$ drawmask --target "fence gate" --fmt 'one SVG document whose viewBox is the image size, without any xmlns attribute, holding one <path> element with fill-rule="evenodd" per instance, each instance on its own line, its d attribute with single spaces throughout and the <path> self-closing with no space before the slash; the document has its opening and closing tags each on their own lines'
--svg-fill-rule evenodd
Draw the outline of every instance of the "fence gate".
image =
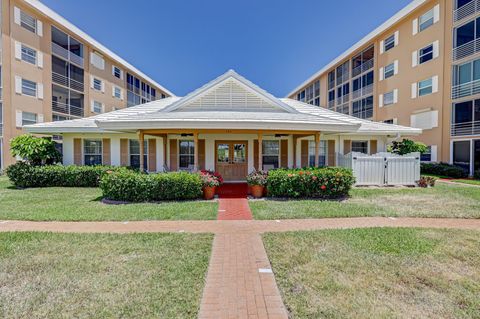
<svg viewBox="0 0 480 319">
<path fill-rule="evenodd" d="M 383 185 L 385 182 L 385 165 L 383 157 L 371 156 L 352 156 L 352 167 L 354 175 L 355 176 L 357 185 Z"/>
</svg>

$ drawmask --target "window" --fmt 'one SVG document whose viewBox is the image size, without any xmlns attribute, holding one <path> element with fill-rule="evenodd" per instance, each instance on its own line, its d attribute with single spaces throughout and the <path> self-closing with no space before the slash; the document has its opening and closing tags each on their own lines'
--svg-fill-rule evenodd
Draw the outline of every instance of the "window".
<svg viewBox="0 0 480 319">
<path fill-rule="evenodd" d="M 85 139 L 84 142 L 84 165 L 101 165 L 102 163 L 102 142 L 101 140 L 97 140 Z"/>
<path fill-rule="evenodd" d="M 35 82 L 24 79 L 21 80 L 22 90 L 22 94 L 35 97 L 37 96 L 37 85 Z"/>
<path fill-rule="evenodd" d="M 391 119 L 383 121 L 383 123 L 388 124 L 394 124 L 394 119 Z"/>
<path fill-rule="evenodd" d="M 475 81 L 480 80 L 480 59 L 476 60 L 467 62 L 461 65 L 456 65 L 452 68 L 454 68 L 454 85 L 462 85 L 471 82 Z"/>
<path fill-rule="evenodd" d="M 105 61 L 103 57 L 99 54 L 95 52 L 91 52 L 90 58 L 91 60 L 91 64 L 97 68 L 101 70 L 104 70 L 105 66 Z"/>
<path fill-rule="evenodd" d="M 356 101 L 352 103 L 352 115 L 359 118 L 366 119 L 371 118 L 373 115 L 373 96 L 370 96 L 363 99 Z"/>
<path fill-rule="evenodd" d="M 471 145 L 470 141 L 456 141 L 454 142 L 453 143 L 453 164 L 457 166 L 463 167 L 466 171 L 470 171 L 470 159 Z"/>
<path fill-rule="evenodd" d="M 352 152 L 357 152 L 365 154 L 368 154 L 368 141 L 352 141 Z"/>
<path fill-rule="evenodd" d="M 116 77 L 120 79 L 122 78 L 122 73 L 121 69 L 115 66 L 113 66 L 112 69 L 112 74 Z"/>
<path fill-rule="evenodd" d="M 331 71 L 330 73 L 329 71 L 328 78 L 328 88 L 329 90 L 334 88 L 335 86 L 335 71 Z"/>
<path fill-rule="evenodd" d="M 24 28 L 34 33 L 38 32 L 37 31 L 37 20 L 33 17 L 23 11 L 20 11 L 20 25 Z"/>
<path fill-rule="evenodd" d="M 135 139 L 130 139 L 129 142 L 130 165 L 130 167 L 136 168 L 140 168 L 140 144 L 139 140 Z M 148 165 L 148 161 L 147 157 L 148 153 L 147 146 L 148 148 L 148 144 L 147 140 L 144 140 L 144 170 L 146 170 Z"/>
<path fill-rule="evenodd" d="M 384 52 L 386 52 L 391 49 L 395 47 L 395 34 L 393 34 L 384 41 Z"/>
<path fill-rule="evenodd" d="M 93 101 L 93 112 L 96 113 L 102 113 L 103 109 L 103 107 L 102 103 L 97 101 Z"/>
<path fill-rule="evenodd" d="M 394 91 L 390 91 L 392 92 L 385 93 L 383 96 L 383 104 L 386 106 L 393 104 L 394 104 L 394 95 L 395 97 Z"/>
<path fill-rule="evenodd" d="M 95 78 L 93 78 L 93 88 L 98 91 L 102 91 L 102 80 Z"/>
<path fill-rule="evenodd" d="M 433 44 L 431 44 L 426 47 L 419 50 L 419 64 L 422 64 L 429 61 L 433 59 L 434 54 L 433 53 Z"/>
<path fill-rule="evenodd" d="M 424 96 L 432 93 L 433 91 L 433 79 L 432 78 L 418 82 L 418 96 Z"/>
<path fill-rule="evenodd" d="M 426 29 L 434 24 L 434 10 L 433 8 L 421 16 L 419 18 L 419 32 L 420 32 Z"/>
<path fill-rule="evenodd" d="M 35 65 L 37 64 L 37 54 L 36 50 L 30 48 L 22 44 L 21 47 L 21 59 L 26 62 Z"/>
<path fill-rule="evenodd" d="M 114 87 L 114 97 L 119 98 L 117 99 L 121 99 L 122 97 L 122 92 L 121 88 L 117 87 Z"/>
<path fill-rule="evenodd" d="M 390 78 L 391 77 L 395 75 L 395 63 L 390 63 L 392 64 L 387 65 L 384 70 L 384 79 Z"/>
<path fill-rule="evenodd" d="M 432 150 L 431 146 L 428 146 L 427 149 L 427 151 L 422 154 L 421 155 L 421 161 L 424 162 L 431 162 L 432 154 L 431 152 Z"/>
<path fill-rule="evenodd" d="M 279 168 L 279 166 L 280 144 L 278 140 L 266 140 L 262 141 L 262 154 L 263 158 L 262 160 L 264 167 L 273 168 Z"/>
<path fill-rule="evenodd" d="M 320 141 L 319 150 L 319 166 L 325 166 L 327 165 L 326 161 L 327 155 L 327 141 Z M 315 167 L 315 156 L 316 150 L 315 141 L 309 141 L 308 144 L 309 166 L 313 167 L 314 165 Z"/>
<path fill-rule="evenodd" d="M 301 91 L 299 94 L 298 92 L 297 99 L 299 101 L 300 101 L 304 102 L 305 100 L 305 90 Z"/>
<path fill-rule="evenodd" d="M 182 140 L 180 141 L 179 142 L 179 167 L 180 169 L 189 170 L 193 170 L 194 168 L 194 141 L 188 140 Z"/>
<path fill-rule="evenodd" d="M 36 124 L 37 122 L 37 114 L 28 112 L 22 112 L 22 126 Z"/>
</svg>

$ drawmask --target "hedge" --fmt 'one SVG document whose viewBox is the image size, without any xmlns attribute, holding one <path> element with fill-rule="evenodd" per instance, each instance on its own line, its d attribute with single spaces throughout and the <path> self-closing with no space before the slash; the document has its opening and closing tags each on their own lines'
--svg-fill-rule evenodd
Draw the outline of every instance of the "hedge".
<svg viewBox="0 0 480 319">
<path fill-rule="evenodd" d="M 107 166 L 77 166 L 73 165 L 69 166 L 56 165 L 38 166 L 33 166 L 23 162 L 19 162 L 6 168 L 6 173 L 12 183 L 17 187 L 23 188 L 42 187 L 98 187 L 101 177 L 108 172 L 112 171 L 127 170 L 122 168 Z"/>
<path fill-rule="evenodd" d="M 474 178 L 478 180 L 480 180 L 480 169 L 479 169 L 475 171 L 474 174 Z"/>
<path fill-rule="evenodd" d="M 353 173 L 350 169 L 335 167 L 327 167 L 323 168 L 291 169 L 279 169 L 269 171 L 267 181 L 268 195 L 274 197 L 301 198 L 337 198 L 347 196 L 355 181 Z"/>
<path fill-rule="evenodd" d="M 200 198 L 202 194 L 202 182 L 199 174 L 184 172 L 161 173 L 155 174 L 144 174 L 128 171 L 121 171 L 104 175 L 100 183 L 100 187 L 103 193 L 104 198 L 111 200 L 133 202 L 147 202 L 167 200 L 187 200 Z"/>
<path fill-rule="evenodd" d="M 458 166 L 451 165 L 446 163 L 421 163 L 421 174 L 429 174 L 448 177 L 455 178 L 464 178 L 468 177 L 469 172 L 463 168 Z"/>
</svg>

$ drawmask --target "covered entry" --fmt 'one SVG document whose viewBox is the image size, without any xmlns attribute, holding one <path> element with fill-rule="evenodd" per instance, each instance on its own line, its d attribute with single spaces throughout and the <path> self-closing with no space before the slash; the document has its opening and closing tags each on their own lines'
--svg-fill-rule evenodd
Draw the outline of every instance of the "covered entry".
<svg viewBox="0 0 480 319">
<path fill-rule="evenodd" d="M 243 181 L 248 173 L 248 141 L 215 141 L 215 170 L 221 174 L 224 177 L 225 181 Z"/>
</svg>

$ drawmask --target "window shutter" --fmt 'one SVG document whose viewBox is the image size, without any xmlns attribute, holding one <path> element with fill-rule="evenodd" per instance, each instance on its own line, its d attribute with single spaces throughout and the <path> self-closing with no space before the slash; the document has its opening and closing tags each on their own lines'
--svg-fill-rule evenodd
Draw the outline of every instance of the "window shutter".
<svg viewBox="0 0 480 319">
<path fill-rule="evenodd" d="M 432 79 L 432 93 L 434 93 L 438 92 L 438 76 L 434 76 Z"/>
<path fill-rule="evenodd" d="M 384 105 L 384 99 L 383 94 L 380 94 L 379 97 L 379 107 L 383 107 Z"/>
<path fill-rule="evenodd" d="M 380 68 L 379 73 L 379 80 L 382 81 L 384 80 L 384 68 L 382 68 L 384 67 Z"/>
<path fill-rule="evenodd" d="M 394 45 L 397 46 L 398 46 L 399 42 L 399 31 L 397 31 L 395 32 L 394 41 Z"/>
<path fill-rule="evenodd" d="M 383 39 L 380 43 L 380 54 L 383 54 L 384 52 L 384 41 Z"/>
<path fill-rule="evenodd" d="M 44 115 L 42 114 L 38 114 L 38 123 L 43 123 L 44 121 Z"/>
<path fill-rule="evenodd" d="M 90 85 L 93 90 L 94 87 L 94 78 L 92 74 L 90 77 Z"/>
<path fill-rule="evenodd" d="M 122 88 L 120 91 L 120 97 L 122 101 L 124 98 L 124 93 Z"/>
<path fill-rule="evenodd" d="M 124 71 L 122 70 L 120 70 L 120 79 L 123 80 L 124 76 Z"/>
<path fill-rule="evenodd" d="M 434 23 L 437 23 L 440 19 L 440 6 L 438 3 L 434 8 Z"/>
<path fill-rule="evenodd" d="M 116 66 L 112 65 L 111 72 L 114 77 L 115 75 L 115 67 Z"/>
<path fill-rule="evenodd" d="M 438 57 L 439 55 L 439 42 L 438 40 L 433 43 L 433 57 L 434 59 Z"/>
<path fill-rule="evenodd" d="M 21 43 L 17 41 L 15 41 L 15 57 L 17 60 L 21 60 Z"/>
<path fill-rule="evenodd" d="M 431 145 L 431 162 L 436 162 L 438 161 L 437 157 L 438 159 L 437 152 L 437 145 Z"/>
<path fill-rule="evenodd" d="M 94 110 L 94 100 L 91 100 L 90 107 L 91 105 L 90 109 L 93 114 Z"/>
<path fill-rule="evenodd" d="M 105 81 L 102 80 L 101 83 L 101 92 L 104 93 L 105 93 Z"/>
<path fill-rule="evenodd" d="M 37 51 L 37 65 L 39 68 L 43 68 L 43 53 L 39 51 Z"/>
<path fill-rule="evenodd" d="M 414 19 L 412 22 L 412 35 L 416 35 L 418 32 L 418 19 Z"/>
<path fill-rule="evenodd" d="M 397 75 L 399 71 L 399 62 L 400 61 L 396 60 L 394 62 L 394 75 Z"/>
<path fill-rule="evenodd" d="M 418 64 L 418 51 L 413 51 L 412 54 L 412 67 L 416 67 Z"/>
<path fill-rule="evenodd" d="M 105 105 L 103 102 L 102 105 L 101 110 L 102 108 L 102 113 L 105 113 Z"/>
<path fill-rule="evenodd" d="M 16 114 L 16 127 L 22 127 L 22 111 L 18 111 L 17 109 Z"/>
<path fill-rule="evenodd" d="M 22 78 L 18 76 L 15 76 L 15 92 L 18 94 L 22 94 Z"/>
<path fill-rule="evenodd" d="M 14 20 L 15 24 L 19 25 L 21 24 L 21 20 L 20 15 L 21 17 L 20 9 L 18 7 L 14 7 Z"/>
<path fill-rule="evenodd" d="M 44 97 L 44 88 L 42 83 L 38 83 L 37 86 L 37 98 L 39 99 L 43 99 Z"/>
<path fill-rule="evenodd" d="M 35 22 L 37 23 L 36 28 L 37 26 L 37 35 L 41 37 L 43 36 L 43 25 L 42 21 L 38 20 Z"/>
<path fill-rule="evenodd" d="M 412 83 L 411 88 L 411 98 L 414 99 L 417 97 L 417 83 Z"/>
<path fill-rule="evenodd" d="M 115 86 L 112 86 L 112 97 L 115 97 Z"/>
<path fill-rule="evenodd" d="M 398 89 L 394 89 L 393 94 L 393 101 L 394 105 L 396 103 L 398 103 Z"/>
</svg>

